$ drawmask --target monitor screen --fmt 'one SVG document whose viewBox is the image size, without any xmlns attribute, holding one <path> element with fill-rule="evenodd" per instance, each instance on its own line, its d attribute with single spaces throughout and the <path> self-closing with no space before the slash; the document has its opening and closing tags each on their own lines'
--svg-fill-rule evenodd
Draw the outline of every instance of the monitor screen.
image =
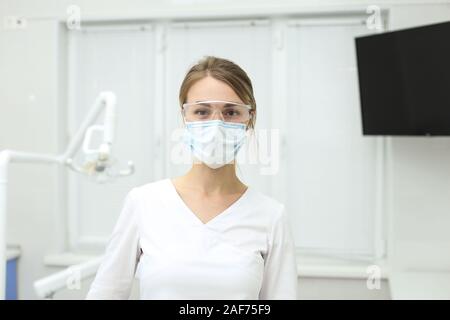
<svg viewBox="0 0 450 320">
<path fill-rule="evenodd" d="M 355 38 L 357 59 L 363 135 L 450 135 L 450 22 L 430 25 Z"/>
</svg>

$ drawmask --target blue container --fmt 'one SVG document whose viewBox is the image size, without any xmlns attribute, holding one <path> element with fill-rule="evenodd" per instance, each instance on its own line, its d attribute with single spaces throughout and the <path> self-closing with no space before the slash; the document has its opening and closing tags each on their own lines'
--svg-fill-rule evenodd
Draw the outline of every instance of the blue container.
<svg viewBox="0 0 450 320">
<path fill-rule="evenodd" d="M 6 273 L 6 300 L 17 300 L 17 263 L 18 257 L 14 257 L 7 260 Z"/>
</svg>

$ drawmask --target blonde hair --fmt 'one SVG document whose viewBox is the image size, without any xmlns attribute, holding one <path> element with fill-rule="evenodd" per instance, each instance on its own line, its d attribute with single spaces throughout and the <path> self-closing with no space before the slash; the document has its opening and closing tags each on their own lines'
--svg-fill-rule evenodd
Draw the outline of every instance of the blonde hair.
<svg viewBox="0 0 450 320">
<path fill-rule="evenodd" d="M 197 63 L 198 64 L 193 65 L 187 73 L 181 85 L 179 93 L 179 101 L 181 106 L 186 102 L 188 92 L 192 85 L 197 81 L 208 76 L 225 83 L 230 86 L 237 95 L 243 102 L 243 103 L 251 106 L 251 117 L 249 121 L 248 128 L 254 128 L 256 117 L 256 102 L 254 96 L 252 84 L 250 79 L 245 71 L 236 64 L 229 60 L 212 56 L 206 56 Z"/>
</svg>

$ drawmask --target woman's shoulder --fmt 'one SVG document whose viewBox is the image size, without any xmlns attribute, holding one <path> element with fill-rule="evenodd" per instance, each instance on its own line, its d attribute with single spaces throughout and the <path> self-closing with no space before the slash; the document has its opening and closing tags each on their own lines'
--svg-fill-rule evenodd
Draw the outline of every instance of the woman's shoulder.
<svg viewBox="0 0 450 320">
<path fill-rule="evenodd" d="M 270 220 L 277 218 L 284 214 L 284 209 L 285 207 L 283 203 L 275 198 L 254 188 L 249 187 L 249 191 L 251 191 L 251 196 L 253 205 L 258 209 L 258 212 L 265 212 L 269 216 Z"/>
<path fill-rule="evenodd" d="M 263 224 L 268 232 L 268 236 L 272 237 L 276 236 L 275 233 L 283 233 L 287 228 L 289 231 L 289 222 L 288 213 L 286 212 L 284 203 L 271 196 L 267 195 L 262 192 L 253 190 L 254 198 L 258 208 L 255 212 L 255 216 L 257 216 L 259 222 Z"/>
<path fill-rule="evenodd" d="M 168 184 L 170 183 L 170 179 L 166 178 L 167 179 L 162 179 L 149 182 L 143 184 L 139 184 L 133 187 L 128 193 L 133 194 L 133 197 L 138 197 L 143 196 L 147 197 L 153 195 L 159 195 L 164 192 L 166 192 Z"/>
</svg>

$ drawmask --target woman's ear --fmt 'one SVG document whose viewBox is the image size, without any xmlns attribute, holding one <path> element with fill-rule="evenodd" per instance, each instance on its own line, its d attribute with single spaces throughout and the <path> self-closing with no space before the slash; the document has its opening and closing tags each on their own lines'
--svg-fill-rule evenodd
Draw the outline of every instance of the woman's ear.
<svg viewBox="0 0 450 320">
<path fill-rule="evenodd" d="M 184 114 L 182 108 L 180 112 L 183 123 L 185 126 L 186 121 L 185 120 Z"/>
</svg>

